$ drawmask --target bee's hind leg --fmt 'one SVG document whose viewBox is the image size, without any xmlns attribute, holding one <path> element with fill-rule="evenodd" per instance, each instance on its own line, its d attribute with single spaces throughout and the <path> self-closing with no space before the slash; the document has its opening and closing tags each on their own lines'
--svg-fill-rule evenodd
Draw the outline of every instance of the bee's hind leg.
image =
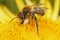
<svg viewBox="0 0 60 40">
<path fill-rule="evenodd" d="M 36 23 L 36 30 L 39 36 L 38 27 L 38 22 L 36 17 L 35 16 L 34 14 L 33 17 L 35 19 Z"/>
</svg>

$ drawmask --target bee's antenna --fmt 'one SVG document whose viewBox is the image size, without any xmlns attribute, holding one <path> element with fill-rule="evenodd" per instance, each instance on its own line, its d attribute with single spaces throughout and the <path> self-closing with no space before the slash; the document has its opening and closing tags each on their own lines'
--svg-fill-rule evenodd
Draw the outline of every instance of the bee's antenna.
<svg viewBox="0 0 60 40">
<path fill-rule="evenodd" d="M 19 17 L 14 17 L 13 19 L 8 22 L 10 23 L 16 18 L 17 18 Z"/>
</svg>

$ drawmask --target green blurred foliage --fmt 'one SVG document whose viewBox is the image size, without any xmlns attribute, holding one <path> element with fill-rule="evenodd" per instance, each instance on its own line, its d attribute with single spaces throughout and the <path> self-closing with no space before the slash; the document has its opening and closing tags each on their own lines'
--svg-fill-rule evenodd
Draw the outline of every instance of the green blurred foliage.
<svg viewBox="0 0 60 40">
<path fill-rule="evenodd" d="M 8 9 L 9 7 L 9 10 L 15 14 L 19 13 L 18 12 L 18 9 L 16 5 L 15 0 L 0 0 L 0 3 L 4 4 L 4 6 L 5 4 Z"/>
<path fill-rule="evenodd" d="M 5 4 L 5 0 L 0 0 L 0 3 Z"/>
<path fill-rule="evenodd" d="M 54 7 L 53 4 L 54 6 L 54 1 L 56 0 L 50 0 L 50 2 L 52 6 L 53 7 Z"/>
<path fill-rule="evenodd" d="M 59 9 L 59 17 L 60 15 L 60 7 Z"/>
<path fill-rule="evenodd" d="M 41 1 L 39 0 L 31 0 L 32 2 L 39 3 Z"/>
<path fill-rule="evenodd" d="M 17 12 L 19 11 L 15 2 L 15 0 L 0 0 L 0 3 L 4 4 L 4 6 L 5 4 L 7 8 L 8 7 L 10 11 L 14 13 L 15 14 L 19 13 Z M 41 1 L 39 0 L 30 0 L 35 3 L 39 3 Z M 54 6 L 53 7 L 54 4 L 54 0 L 50 0 L 50 2 L 52 6 L 53 8 Z M 26 1 L 24 0 L 23 0 L 24 2 Z M 60 15 L 60 10 L 59 13 Z"/>
<path fill-rule="evenodd" d="M 18 12 L 18 9 L 16 5 L 15 0 L 0 0 L 0 3 L 4 4 L 4 6 L 5 4 L 8 9 L 9 7 L 9 10 L 15 14 L 19 13 Z M 38 2 L 40 1 L 34 0 L 30 0 L 33 2 Z"/>
</svg>

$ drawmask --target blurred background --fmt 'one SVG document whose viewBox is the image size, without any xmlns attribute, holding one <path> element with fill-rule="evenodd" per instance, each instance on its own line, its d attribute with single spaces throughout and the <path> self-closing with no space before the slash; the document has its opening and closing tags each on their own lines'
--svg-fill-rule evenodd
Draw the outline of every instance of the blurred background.
<svg viewBox="0 0 60 40">
<path fill-rule="evenodd" d="M 15 0 L 0 0 L 0 3 L 6 6 L 9 10 L 15 14 L 18 12 L 17 6 L 16 5 Z"/>
<path fill-rule="evenodd" d="M 34 27 L 33 27 L 35 24 L 33 24 L 33 26 L 28 24 L 28 25 L 24 26 L 24 28 L 23 27 L 20 27 L 21 25 L 20 25 L 20 22 L 17 22 L 17 20 L 14 20 L 10 23 L 11 20 L 15 17 L 15 15 L 17 15 L 20 9 L 20 7 L 23 7 L 23 5 L 22 5 L 21 0 L 18 0 L 16 4 L 16 0 L 0 0 L 0 4 L 3 4 L 2 6 L 0 5 L 0 38 L 3 38 L 5 40 L 7 39 L 8 40 L 10 38 L 10 40 L 11 40 L 11 37 L 12 39 L 16 39 L 17 40 L 19 38 L 22 39 L 22 37 L 20 38 L 20 36 L 19 35 L 21 35 L 22 32 L 20 31 L 20 28 L 23 28 L 24 30 L 25 31 L 25 27 L 28 28 L 28 30 L 31 30 L 34 31 Z M 60 8 L 59 7 L 60 4 L 59 4 L 60 0 L 47 0 L 47 3 L 46 0 L 45 1 L 44 0 L 31 0 L 32 2 L 34 2 L 34 3 L 38 3 L 42 1 L 43 2 L 43 1 L 46 2 L 46 4 L 45 5 L 47 5 L 47 7 L 49 8 L 46 13 L 45 13 L 46 15 L 44 15 L 44 20 L 43 17 L 41 17 L 39 18 L 39 16 L 36 17 L 39 18 L 38 21 L 39 22 L 39 29 L 38 30 L 39 30 L 39 34 L 42 36 L 39 36 L 39 38 L 42 38 L 42 40 L 45 40 L 46 39 L 46 40 L 60 40 Z M 35 37 L 35 35 L 33 36 L 33 32 L 31 32 L 31 34 L 30 34 L 30 32 L 27 34 L 27 32 L 26 32 L 26 35 L 24 31 L 22 35 L 23 35 L 23 37 L 24 37 L 28 40 L 30 39 L 30 35 L 31 35 L 31 37 L 33 37 L 34 38 L 35 37 L 35 40 L 37 37 Z M 23 3 L 26 4 L 26 0 L 23 0 Z M 54 20 L 56 19 L 59 19 L 55 22 Z M 7 25 L 7 24 L 10 24 L 10 25 Z M 18 2 L 20 2 L 20 4 Z M 28 4 L 29 2 L 27 2 Z M 5 5 L 4 7 L 3 5 Z M 35 22 L 33 21 L 33 23 Z M 18 31 L 16 29 L 18 29 Z M 44 37 L 45 39 L 43 39 Z M 28 27 L 25 26 L 28 26 Z M 55 39 L 58 38 L 58 39 Z M 54 2 L 56 2 L 54 3 Z M 6 8 L 6 7 L 8 7 Z M 7 9 L 7 8 L 9 8 Z M 10 9 L 8 10 L 8 9 Z M 12 11 L 10 12 L 10 11 Z M 13 15 L 13 14 L 15 14 Z M 50 16 L 48 17 L 48 16 Z M 45 19 L 47 19 L 45 20 Z M 51 20 L 53 20 L 51 21 Z M 5 26 L 7 26 L 5 27 Z M 0 40 L 2 40 L 0 39 Z M 28 0 L 27 1 L 28 1 Z M 20 4 L 21 4 L 21 5 Z M 19 6 L 20 5 L 20 6 Z M 22 6 L 21 5 L 22 5 Z M 24 6 L 25 7 L 25 6 Z M 5 9 L 6 9 L 6 10 Z M 12 13 L 11 12 L 12 12 Z M 19 24 L 18 23 L 19 23 Z M 16 31 L 15 31 L 16 30 Z M 21 33 L 20 33 L 21 32 Z M 19 33 L 20 33 L 20 34 Z M 12 34 L 12 35 L 11 35 Z M 32 34 L 32 35 L 31 35 Z M 13 35 L 13 36 L 12 36 Z M 28 39 L 27 38 L 28 38 Z M 38 40 L 38 39 L 37 40 Z"/>
<path fill-rule="evenodd" d="M 9 10 L 15 14 L 17 14 L 18 10 L 17 6 L 15 2 L 15 0 L 0 0 L 0 3 L 6 5 L 7 8 L 9 8 Z M 54 1 L 55 0 L 49 0 L 51 3 L 52 7 L 55 7 L 53 5 Z M 39 0 L 30 0 L 33 2 L 39 2 Z M 60 12 L 59 10 L 59 14 L 60 16 Z M 24 2 L 26 1 L 24 0 L 23 0 Z"/>
</svg>

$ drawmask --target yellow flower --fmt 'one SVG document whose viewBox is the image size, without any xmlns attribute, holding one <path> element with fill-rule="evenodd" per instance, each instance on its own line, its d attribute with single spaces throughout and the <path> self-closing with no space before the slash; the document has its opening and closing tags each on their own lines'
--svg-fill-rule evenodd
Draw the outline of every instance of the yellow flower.
<svg viewBox="0 0 60 40">
<path fill-rule="evenodd" d="M 18 20 L 18 18 L 15 19 L 9 23 L 9 21 L 15 17 L 15 15 L 13 15 L 8 9 L 9 9 L 4 6 L 4 5 L 0 5 L 0 40 L 60 40 L 60 27 L 59 27 L 60 26 L 60 21 L 58 20 L 59 19 L 57 15 L 59 10 L 59 0 L 58 1 L 57 0 L 55 0 L 55 3 L 54 3 L 54 9 L 52 9 L 51 3 L 49 2 L 49 0 L 42 0 L 40 2 L 45 4 L 43 6 L 46 6 L 48 9 L 47 12 L 45 12 L 45 15 L 42 17 L 40 15 L 36 15 L 38 21 L 38 34 L 37 33 L 36 31 L 35 21 L 34 20 L 30 20 L 30 23 L 27 24 L 25 25 L 20 24 L 20 21 Z M 16 3 L 19 9 L 21 12 L 22 8 L 24 8 L 25 6 L 22 0 L 16 0 Z M 29 6 L 31 1 L 29 0 L 25 2 L 29 2 Z M 56 4 L 57 6 L 55 6 L 55 4 Z M 56 4 L 56 3 L 58 3 Z M 54 17 L 56 17 L 54 18 Z M 32 3 L 31 3 L 32 4 Z M 57 5 L 58 4 L 58 5 Z M 39 35 L 38 35 L 39 34 Z"/>
<path fill-rule="evenodd" d="M 1 24 L 0 29 L 0 40 L 40 40 L 36 32 L 31 31 L 30 27 L 33 27 L 29 24 L 25 25 L 21 25 L 19 20 L 15 19 L 10 23 L 8 22 L 12 19 L 14 18 L 12 17 L 16 17 L 7 9 L 9 8 L 7 8 L 3 5 L 0 6 L 1 7 L 0 10 L 1 17 L 0 18 L 1 18 L 0 22 L 1 20 L 0 26 Z M 28 25 L 30 25 L 29 29 L 28 27 L 27 29 Z M 32 30 L 33 30 L 33 29 L 32 28 Z"/>
</svg>

